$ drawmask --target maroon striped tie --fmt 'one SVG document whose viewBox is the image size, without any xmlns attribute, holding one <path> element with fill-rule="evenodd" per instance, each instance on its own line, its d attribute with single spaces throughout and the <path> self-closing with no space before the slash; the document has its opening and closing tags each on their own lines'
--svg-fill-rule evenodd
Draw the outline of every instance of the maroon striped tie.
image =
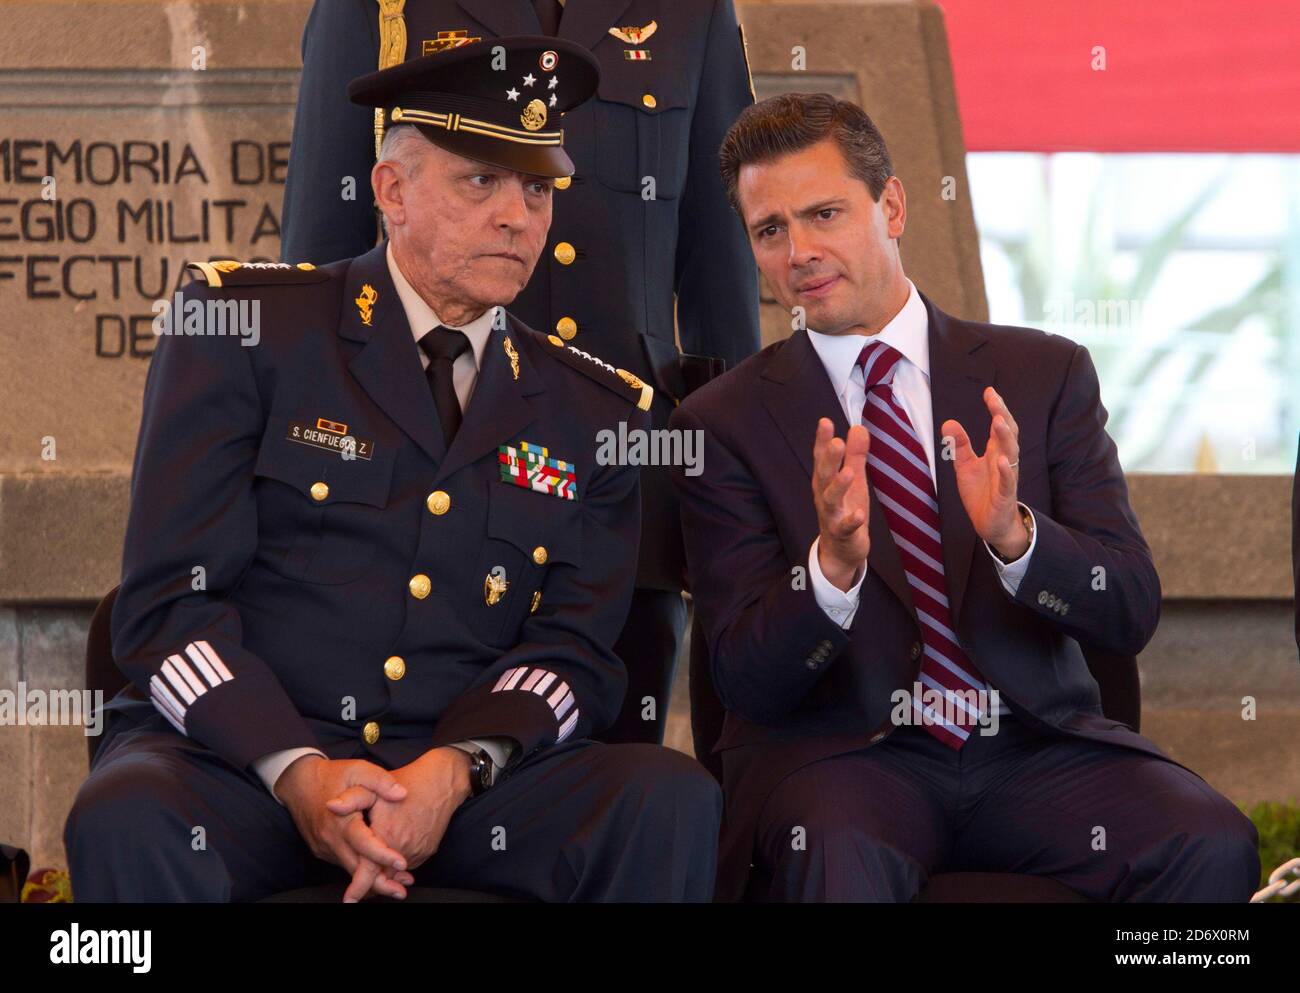
<svg viewBox="0 0 1300 993">
<path fill-rule="evenodd" d="M 913 698 L 913 719 L 950 748 L 961 749 L 987 702 L 987 695 L 975 696 L 972 691 L 987 691 L 987 685 L 956 639 L 948 602 L 936 492 L 925 451 L 906 412 L 893 395 L 892 382 L 902 354 L 881 341 L 865 345 L 856 362 L 863 370 L 866 398 L 861 419 L 871 435 L 867 466 L 872 498 L 880 504 L 902 562 L 922 632 L 924 651 L 919 677 L 928 702 L 943 693 L 943 712 L 937 712 Z"/>
</svg>

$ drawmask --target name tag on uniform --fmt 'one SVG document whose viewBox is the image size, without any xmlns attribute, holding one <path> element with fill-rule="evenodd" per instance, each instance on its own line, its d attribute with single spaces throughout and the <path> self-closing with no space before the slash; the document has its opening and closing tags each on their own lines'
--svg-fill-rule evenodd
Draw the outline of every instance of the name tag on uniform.
<svg viewBox="0 0 1300 993">
<path fill-rule="evenodd" d="M 342 455 L 351 452 L 350 456 L 370 461 L 373 451 L 373 441 L 356 438 L 348 433 L 348 425 L 325 418 L 317 418 L 314 424 L 290 422 L 286 439 L 300 443 L 309 445 Z"/>
<path fill-rule="evenodd" d="M 573 463 L 550 457 L 548 449 L 537 444 L 522 441 L 516 446 L 503 445 L 498 448 L 501 480 L 525 488 L 570 500 L 576 500 L 576 469 Z"/>
</svg>

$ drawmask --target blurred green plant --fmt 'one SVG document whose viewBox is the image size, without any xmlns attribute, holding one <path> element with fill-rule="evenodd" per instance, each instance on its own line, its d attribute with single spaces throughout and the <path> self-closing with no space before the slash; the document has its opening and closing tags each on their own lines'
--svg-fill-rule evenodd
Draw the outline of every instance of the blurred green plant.
<svg viewBox="0 0 1300 993">
<path fill-rule="evenodd" d="M 1088 200 L 1072 271 L 1062 271 L 1054 256 L 1059 239 L 1051 207 L 1051 156 L 1040 157 L 1039 182 L 1019 194 L 1028 198 L 1032 227 L 1023 240 L 989 234 L 986 239 L 1003 251 L 1013 270 L 1027 320 L 1035 326 L 1081 340 L 1088 346 L 1108 400 L 1109 428 L 1128 470 L 1147 468 L 1177 430 L 1179 418 L 1193 411 L 1218 357 L 1245 342 L 1250 318 L 1275 341 L 1287 384 L 1300 382 L 1300 211 L 1294 195 L 1287 207 L 1286 244 L 1271 257 L 1267 271 L 1237 300 L 1211 310 L 1182 327 L 1143 319 L 1143 308 L 1171 259 L 1184 248 L 1190 226 L 1221 189 L 1234 180 L 1234 165 L 1227 166 L 1177 212 L 1167 225 L 1137 251 L 1136 265 L 1122 264 L 1109 222 L 1118 194 L 1119 170 L 1103 158 L 1095 183 L 1083 193 Z M 1289 442 L 1300 430 L 1300 388 L 1287 391 L 1280 417 L 1281 459 L 1290 458 Z M 1084 311 L 1083 319 L 1075 320 L 1069 312 L 1071 303 Z"/>
<path fill-rule="evenodd" d="M 1279 866 L 1293 858 L 1300 857 L 1300 807 L 1292 803 L 1274 802 L 1257 803 L 1252 809 L 1241 808 L 1255 825 L 1259 835 L 1259 850 L 1261 869 L 1260 889 L 1268 884 L 1268 875 Z M 1300 892 L 1288 898 L 1276 897 L 1269 898 L 1266 902 L 1300 903 Z"/>
</svg>

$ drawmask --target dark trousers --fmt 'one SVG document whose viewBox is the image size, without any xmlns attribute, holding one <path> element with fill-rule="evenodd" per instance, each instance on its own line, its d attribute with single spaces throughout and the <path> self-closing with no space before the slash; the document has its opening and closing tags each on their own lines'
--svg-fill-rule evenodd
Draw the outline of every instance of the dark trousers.
<svg viewBox="0 0 1300 993">
<path fill-rule="evenodd" d="M 663 747 L 635 744 L 611 746 L 580 739 L 539 751 L 509 772 L 481 796 L 468 799 L 453 816 L 437 854 L 413 871 L 417 885 L 471 889 L 542 901 L 707 901 L 712 897 L 722 796 L 714 780 L 692 759 Z M 342 869 L 315 858 L 299 834 L 290 814 L 251 772 L 241 771 L 155 717 L 124 729 L 103 743 L 67 820 L 64 835 L 75 898 L 79 901 L 250 901 L 298 887 L 349 879 Z"/>
<path fill-rule="evenodd" d="M 669 714 L 670 697 L 687 618 L 687 608 L 681 592 L 639 588 L 635 591 L 625 626 L 614 647 L 615 652 L 624 663 L 628 674 L 628 687 L 622 708 L 614 724 L 594 738 L 610 744 L 636 742 L 662 744 Z M 653 700 L 653 708 L 647 708 L 646 698 Z"/>
<path fill-rule="evenodd" d="M 1049 875 L 1094 901 L 1246 902 L 1260 884 L 1256 828 L 1234 805 L 1185 768 L 1142 752 L 1081 739 L 1038 735 L 1014 718 L 1004 718 L 996 735 L 973 734 L 959 753 L 939 742 L 919 726 L 902 726 L 876 746 L 814 762 L 783 780 L 768 799 L 758 825 L 755 860 L 761 876 L 770 876 L 768 899 L 782 901 L 910 901 L 937 869 Z"/>
</svg>

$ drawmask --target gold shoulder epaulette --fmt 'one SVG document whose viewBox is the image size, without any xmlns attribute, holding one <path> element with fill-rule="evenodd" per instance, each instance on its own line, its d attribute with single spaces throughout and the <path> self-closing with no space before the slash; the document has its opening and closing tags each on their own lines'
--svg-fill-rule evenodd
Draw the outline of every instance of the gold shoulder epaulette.
<svg viewBox="0 0 1300 993">
<path fill-rule="evenodd" d="M 305 284 L 321 282 L 328 279 L 328 275 L 310 263 L 257 262 L 249 263 L 230 260 L 208 262 L 190 262 L 187 267 L 197 278 L 201 278 L 211 287 L 225 287 L 278 284 Z"/>
<path fill-rule="evenodd" d="M 654 394 L 653 388 L 633 373 L 617 368 L 590 354 L 564 342 L 559 336 L 553 334 L 544 336 L 549 345 L 548 352 L 560 360 L 627 399 L 643 412 L 650 409 Z"/>
</svg>

